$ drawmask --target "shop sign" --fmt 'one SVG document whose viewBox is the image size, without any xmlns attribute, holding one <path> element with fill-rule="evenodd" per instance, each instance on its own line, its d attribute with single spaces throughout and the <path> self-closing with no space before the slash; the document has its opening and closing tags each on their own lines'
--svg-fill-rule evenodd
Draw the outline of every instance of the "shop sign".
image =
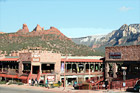
<svg viewBox="0 0 140 93">
<path fill-rule="evenodd" d="M 48 76 L 47 79 L 48 77 L 48 81 L 53 82 L 55 81 L 55 76 Z"/>
<path fill-rule="evenodd" d="M 109 54 L 109 58 L 112 59 L 121 59 L 121 53 L 119 52 L 112 52 L 110 53 Z"/>
<path fill-rule="evenodd" d="M 84 67 L 84 65 L 82 64 L 77 65 L 80 67 Z"/>
<path fill-rule="evenodd" d="M 33 60 L 31 61 L 35 62 L 39 62 L 41 60 L 38 58 L 33 58 Z"/>
</svg>

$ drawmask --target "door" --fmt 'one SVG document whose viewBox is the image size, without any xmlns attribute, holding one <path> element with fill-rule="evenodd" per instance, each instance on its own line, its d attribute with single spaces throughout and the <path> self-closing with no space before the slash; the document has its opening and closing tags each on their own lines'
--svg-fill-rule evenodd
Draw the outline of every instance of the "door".
<svg viewBox="0 0 140 93">
<path fill-rule="evenodd" d="M 33 66 L 32 65 L 33 69 L 32 73 L 34 74 L 38 74 L 39 72 L 39 66 Z"/>
</svg>

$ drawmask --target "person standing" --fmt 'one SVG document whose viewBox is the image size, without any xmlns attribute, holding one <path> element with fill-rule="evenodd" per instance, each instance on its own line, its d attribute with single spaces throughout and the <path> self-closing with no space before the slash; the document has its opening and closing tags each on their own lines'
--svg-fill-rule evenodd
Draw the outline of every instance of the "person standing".
<svg viewBox="0 0 140 93">
<path fill-rule="evenodd" d="M 46 83 L 45 86 L 46 84 L 46 88 L 50 89 L 49 88 L 48 84 L 49 86 L 48 77 L 45 83 Z"/>
<path fill-rule="evenodd" d="M 75 81 L 73 87 L 77 86 L 77 81 Z"/>
<path fill-rule="evenodd" d="M 29 85 L 31 85 L 31 79 L 29 79 Z"/>
<path fill-rule="evenodd" d="M 106 78 L 105 83 L 105 89 L 107 89 L 108 84 L 108 80 Z"/>
</svg>

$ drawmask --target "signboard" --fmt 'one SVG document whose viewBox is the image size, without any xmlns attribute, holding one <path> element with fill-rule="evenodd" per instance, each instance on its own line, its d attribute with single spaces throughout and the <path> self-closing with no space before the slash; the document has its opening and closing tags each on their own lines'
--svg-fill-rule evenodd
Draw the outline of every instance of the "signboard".
<svg viewBox="0 0 140 93">
<path fill-rule="evenodd" d="M 80 67 L 84 67 L 84 65 L 82 64 L 77 65 Z"/>
<path fill-rule="evenodd" d="M 49 82 L 54 82 L 55 80 L 55 76 L 49 76 L 47 77 Z"/>
<path fill-rule="evenodd" d="M 32 61 L 35 62 L 39 62 L 40 60 L 40 58 L 32 58 Z"/>
<path fill-rule="evenodd" d="M 113 52 L 109 53 L 109 59 L 121 59 L 121 53 L 119 52 Z"/>
</svg>

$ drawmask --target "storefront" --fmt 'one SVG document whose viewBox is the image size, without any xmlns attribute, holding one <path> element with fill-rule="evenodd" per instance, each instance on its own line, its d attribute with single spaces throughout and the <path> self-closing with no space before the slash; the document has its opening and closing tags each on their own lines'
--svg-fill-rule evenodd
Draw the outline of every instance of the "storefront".
<svg viewBox="0 0 140 93">
<path fill-rule="evenodd" d="M 107 79 L 112 80 L 118 79 L 117 80 L 127 79 L 140 78 L 140 72 L 139 74 L 140 70 L 140 45 L 133 45 L 129 46 L 123 46 L 107 47 L 105 49 L 105 78 L 109 78 Z"/>
</svg>

